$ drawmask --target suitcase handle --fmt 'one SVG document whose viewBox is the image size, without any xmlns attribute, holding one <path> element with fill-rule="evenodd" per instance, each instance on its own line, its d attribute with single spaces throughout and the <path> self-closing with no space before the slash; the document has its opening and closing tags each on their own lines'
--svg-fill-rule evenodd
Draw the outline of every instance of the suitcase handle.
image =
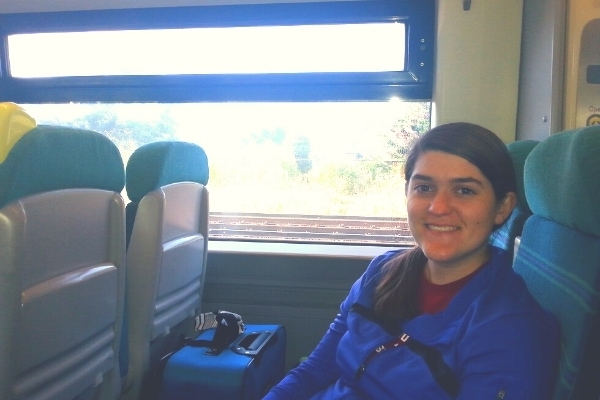
<svg viewBox="0 0 600 400">
<path fill-rule="evenodd" d="M 258 332 L 245 333 L 241 335 L 232 343 L 231 348 L 233 352 L 244 355 L 255 356 L 261 352 L 263 348 L 267 345 L 272 338 L 277 339 L 276 333 L 272 331 L 256 331 Z"/>
</svg>

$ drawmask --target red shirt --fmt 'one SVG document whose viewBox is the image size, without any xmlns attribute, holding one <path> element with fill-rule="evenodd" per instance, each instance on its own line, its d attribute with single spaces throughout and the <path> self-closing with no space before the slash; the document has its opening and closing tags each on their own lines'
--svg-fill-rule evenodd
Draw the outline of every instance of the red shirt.
<svg viewBox="0 0 600 400">
<path fill-rule="evenodd" d="M 453 298 L 468 282 L 479 270 L 479 268 L 467 276 L 466 276 L 456 281 L 446 284 L 439 285 L 429 282 L 423 273 L 419 289 L 419 309 L 422 314 L 434 314 L 444 310 Z"/>
</svg>

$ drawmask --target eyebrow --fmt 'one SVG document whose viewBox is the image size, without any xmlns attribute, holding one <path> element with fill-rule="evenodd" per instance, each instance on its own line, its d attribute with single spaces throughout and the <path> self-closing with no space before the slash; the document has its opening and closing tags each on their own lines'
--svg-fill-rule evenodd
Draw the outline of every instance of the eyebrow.
<svg viewBox="0 0 600 400">
<path fill-rule="evenodd" d="M 472 183 L 476 184 L 480 186 L 483 186 L 483 182 L 475 178 L 471 177 L 458 177 L 460 178 L 455 178 L 451 179 L 452 184 L 453 183 Z M 429 182 L 434 181 L 434 180 L 431 176 L 419 174 L 415 174 L 411 176 L 410 180 L 414 179 Z"/>
</svg>

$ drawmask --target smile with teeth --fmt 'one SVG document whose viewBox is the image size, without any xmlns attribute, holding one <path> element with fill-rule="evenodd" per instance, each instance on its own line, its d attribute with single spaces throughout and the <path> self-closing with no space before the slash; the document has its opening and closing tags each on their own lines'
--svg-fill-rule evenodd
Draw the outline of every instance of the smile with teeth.
<svg viewBox="0 0 600 400">
<path fill-rule="evenodd" d="M 442 226 L 427 224 L 427 228 L 434 231 L 443 232 L 447 232 L 456 230 L 459 228 L 452 226 Z"/>
</svg>

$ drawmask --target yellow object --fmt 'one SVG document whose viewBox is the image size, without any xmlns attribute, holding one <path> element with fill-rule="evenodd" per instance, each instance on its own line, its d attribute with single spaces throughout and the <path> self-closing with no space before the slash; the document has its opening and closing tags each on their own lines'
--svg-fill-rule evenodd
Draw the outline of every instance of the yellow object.
<svg viewBox="0 0 600 400">
<path fill-rule="evenodd" d="M 24 111 L 21 107 L 14 103 L 9 102 L 0 103 L 0 163 L 3 163 L 14 145 L 23 135 L 36 127 L 36 121 Z"/>
</svg>

